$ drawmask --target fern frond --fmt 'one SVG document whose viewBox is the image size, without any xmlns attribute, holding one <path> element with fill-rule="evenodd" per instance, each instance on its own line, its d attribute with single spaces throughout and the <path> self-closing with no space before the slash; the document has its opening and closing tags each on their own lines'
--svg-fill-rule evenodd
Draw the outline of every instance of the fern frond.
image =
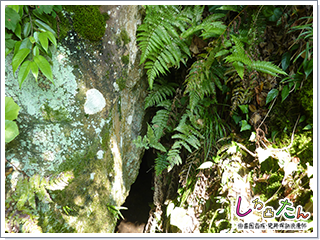
<svg viewBox="0 0 320 240">
<path fill-rule="evenodd" d="M 167 110 L 171 110 L 172 102 L 173 101 L 169 99 L 165 99 L 167 100 L 164 100 L 160 102 L 155 106 L 158 107 L 162 107 L 166 109 Z"/>
<path fill-rule="evenodd" d="M 147 6 L 148 13 L 142 25 L 139 26 L 137 37 L 138 44 L 142 52 L 140 64 L 145 63 L 145 68 L 147 69 L 148 81 L 150 89 L 152 89 L 155 78 L 169 71 L 169 67 L 179 67 L 184 57 L 191 56 L 189 49 L 184 40 L 180 38 L 181 31 L 184 31 L 187 26 L 185 22 L 177 18 L 181 13 L 181 8 L 170 5 L 165 5 L 163 6 Z"/>
<path fill-rule="evenodd" d="M 255 61 L 253 65 L 255 69 L 256 70 L 260 72 L 266 73 L 271 75 L 273 76 L 277 76 L 277 74 L 281 74 L 288 75 L 287 73 L 282 70 L 282 69 L 275 65 L 270 62 L 262 61 Z"/>
<path fill-rule="evenodd" d="M 232 62 L 230 63 L 236 62 L 240 62 L 249 66 L 252 66 L 252 62 L 248 56 L 243 52 L 239 53 L 235 52 L 234 53 L 230 55 L 225 58 L 225 61 L 229 63 Z"/>
<path fill-rule="evenodd" d="M 150 146 L 163 152 L 166 152 L 167 151 L 163 145 L 159 142 L 160 137 L 156 135 L 154 131 L 150 126 L 148 123 L 147 138 L 148 142 Z"/>
<path fill-rule="evenodd" d="M 165 109 L 160 109 L 162 110 L 158 110 L 152 120 L 153 127 L 156 138 L 160 139 L 162 137 L 164 129 L 168 127 L 167 124 L 169 117 L 170 113 L 169 111 Z"/>
<path fill-rule="evenodd" d="M 182 160 L 180 156 L 181 143 L 178 141 L 176 141 L 168 152 L 168 154 L 167 159 L 170 165 L 170 169 L 169 167 L 168 171 L 173 168 L 174 165 L 178 165 L 182 163 Z"/>
<path fill-rule="evenodd" d="M 169 165 L 169 163 L 167 159 L 167 154 L 159 154 L 158 152 L 157 157 L 155 160 L 155 172 L 158 177 L 164 169 L 165 170 Z"/>
<path fill-rule="evenodd" d="M 59 174 L 59 175 L 52 178 L 51 178 L 46 186 L 46 189 L 53 190 L 62 190 L 68 185 L 70 180 L 74 178 L 72 172 L 63 172 Z"/>
<path fill-rule="evenodd" d="M 193 111 L 196 105 L 206 96 L 215 95 L 216 93 L 216 85 L 222 91 L 222 85 L 220 79 L 220 77 L 224 78 L 223 74 L 224 73 L 220 72 L 221 68 L 215 64 L 209 65 L 206 64 L 206 61 L 202 60 L 197 60 L 199 61 L 194 62 L 190 69 L 189 73 L 186 78 L 185 83 L 186 81 L 186 88 L 185 93 L 189 93 L 189 103 L 191 111 Z"/>
<path fill-rule="evenodd" d="M 167 99 L 167 97 L 171 97 L 173 96 L 175 92 L 175 88 L 177 87 L 177 84 L 169 82 L 163 79 L 157 79 L 158 84 L 157 82 L 156 84 L 155 82 L 153 90 L 151 90 L 145 100 L 145 109 L 156 105 Z"/>
</svg>

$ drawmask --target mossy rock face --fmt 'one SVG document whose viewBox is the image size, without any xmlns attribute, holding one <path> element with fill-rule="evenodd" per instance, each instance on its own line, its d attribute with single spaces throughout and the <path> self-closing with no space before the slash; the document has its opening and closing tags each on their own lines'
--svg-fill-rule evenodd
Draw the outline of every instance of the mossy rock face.
<svg viewBox="0 0 320 240">
<path fill-rule="evenodd" d="M 12 54 L 6 58 L 6 68 L 5 95 L 12 97 L 21 108 L 17 121 L 20 133 L 15 140 L 6 145 L 6 159 L 30 176 L 40 175 L 42 179 L 49 180 L 58 179 L 54 188 L 46 189 L 53 202 L 39 201 L 37 212 L 39 218 L 38 223 L 43 232 L 58 233 L 62 232 L 91 233 L 112 233 L 117 221 L 111 206 L 119 207 L 123 204 L 138 173 L 143 151 L 133 144 L 133 140 L 141 133 L 144 117 L 144 99 L 147 94 L 147 83 L 143 76 L 143 70 L 139 63 L 138 49 L 135 44 L 127 45 L 120 48 L 114 43 L 119 36 L 116 30 L 125 28 L 133 44 L 135 40 L 135 32 L 140 18 L 137 6 L 104 6 L 102 13 L 111 12 L 107 34 L 99 42 L 91 42 L 82 38 L 75 32 L 70 30 L 65 38 L 60 41 L 57 50 L 52 49 L 53 55 L 52 59 L 53 67 L 54 85 L 47 80 L 38 78 L 38 84 L 30 73 L 21 89 L 12 72 L 11 62 Z M 6 194 L 14 194 L 13 185 L 23 174 L 15 171 L 6 178 Z M 103 100 L 98 107 L 86 104 L 89 100 L 89 92 L 98 94 L 92 97 L 102 96 Z M 66 173 L 73 175 L 64 184 L 59 179 Z M 123 64 L 120 58 L 126 54 L 132 64 Z M 118 81 L 121 90 L 114 88 Z M 116 20 L 111 16 L 117 16 Z"/>
<path fill-rule="evenodd" d="M 96 41 L 101 40 L 105 32 L 106 20 L 108 20 L 109 16 L 107 13 L 101 14 L 99 10 L 99 6 L 82 5 L 80 6 L 69 6 L 65 7 L 66 10 L 75 14 L 72 17 L 73 21 L 73 25 L 77 33 L 84 38 L 88 39 L 92 41 Z"/>
</svg>

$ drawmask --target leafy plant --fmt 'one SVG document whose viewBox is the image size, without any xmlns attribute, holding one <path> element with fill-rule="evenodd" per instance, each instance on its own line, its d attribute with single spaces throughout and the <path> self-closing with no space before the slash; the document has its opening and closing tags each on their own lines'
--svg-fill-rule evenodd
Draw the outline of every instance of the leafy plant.
<svg viewBox="0 0 320 240">
<path fill-rule="evenodd" d="M 155 172 L 158 177 L 163 171 L 172 169 L 177 165 L 181 165 L 178 197 L 172 201 L 172 209 L 185 209 L 191 207 L 188 201 L 197 203 L 193 210 L 201 216 L 202 231 L 207 232 L 233 231 L 231 224 L 232 189 L 236 184 L 249 186 L 252 179 L 253 169 L 259 169 L 259 153 L 252 150 L 253 144 L 247 142 L 249 130 L 254 129 L 255 133 L 249 140 L 266 149 L 272 144 L 267 139 L 267 131 L 274 126 L 266 120 L 275 104 L 280 104 L 275 99 L 280 96 L 283 103 L 293 90 L 296 75 L 292 75 L 292 60 L 304 62 L 306 57 L 309 62 L 312 51 L 312 42 L 303 40 L 311 37 L 310 20 L 304 20 L 304 28 L 299 28 L 301 37 L 293 37 L 293 48 L 289 55 L 285 37 L 272 35 L 280 25 L 285 28 L 285 34 L 296 19 L 290 8 L 274 6 L 185 6 L 170 6 L 152 7 L 146 6 L 146 19 L 138 30 L 138 39 L 142 54 L 141 63 L 145 63 L 150 89 L 145 105 L 152 115 L 146 136 L 138 138 L 137 142 L 140 147 L 154 148 L 157 154 L 155 161 Z M 282 173 L 265 189 L 273 194 L 282 184 L 283 177 Z M 179 50 L 166 47 L 170 39 Z M 190 55 L 184 50 L 185 46 L 177 43 L 182 40 L 190 50 Z M 312 69 L 305 62 L 298 70 Z M 294 174 L 288 170 L 284 170 L 286 177 Z M 271 45 L 272 39 L 277 39 L 277 45 Z M 205 195 L 210 193 L 214 195 L 209 199 Z M 172 83 L 184 82 L 176 87 Z M 164 22 L 164 28 L 157 26 Z M 168 73 L 167 81 L 162 81 Z M 213 179 L 214 184 L 206 179 Z M 263 132 L 261 125 L 266 128 Z M 187 64 L 180 66 L 180 62 Z"/>
<path fill-rule="evenodd" d="M 57 46 L 56 33 L 52 28 L 51 21 L 58 15 L 56 14 L 62 10 L 61 6 L 43 5 L 28 6 L 24 5 L 8 5 L 5 9 L 5 25 L 6 29 L 5 34 L 5 43 L 6 47 L 5 52 L 5 56 L 6 56 L 13 51 L 12 66 L 14 75 L 20 66 L 18 74 L 18 80 L 20 88 L 30 72 L 31 71 L 37 82 L 39 71 L 53 83 L 54 83 L 51 66 L 47 58 L 51 59 L 52 55 L 50 48 L 49 49 L 50 41 L 55 47 Z"/>
<path fill-rule="evenodd" d="M 148 80 L 150 89 L 153 89 L 153 83 L 156 77 L 169 71 L 169 67 L 174 67 L 179 68 L 181 60 L 185 64 L 185 59 L 189 56 L 191 56 L 190 51 L 184 39 L 180 38 L 180 35 L 187 27 L 186 17 L 182 13 L 182 6 L 166 5 L 154 5 L 152 6 L 146 6 L 146 16 L 143 23 L 138 27 L 137 41 L 139 42 L 139 46 L 142 52 L 140 64 L 145 63 L 145 69 L 147 69 Z"/>
<path fill-rule="evenodd" d="M 13 100 L 11 97 L 5 97 L 5 142 L 7 143 L 11 142 L 19 133 L 19 130 L 17 125 L 14 121 L 18 116 L 18 115 L 20 108 Z"/>
<path fill-rule="evenodd" d="M 48 204 L 52 202 L 52 200 L 48 190 L 61 190 L 65 188 L 73 178 L 73 174 L 69 172 L 60 173 L 59 175 L 46 178 L 42 177 L 38 174 L 29 177 L 22 171 L 15 167 L 16 170 L 21 173 L 17 178 L 17 183 L 13 190 L 9 191 L 6 196 L 6 231 L 10 232 L 29 232 L 31 233 L 42 232 L 42 230 L 38 223 L 39 213 L 39 203 Z M 62 211 L 69 211 L 68 207 L 64 207 Z"/>
<path fill-rule="evenodd" d="M 123 210 L 127 210 L 127 208 L 125 207 L 120 206 L 120 207 L 115 206 L 111 205 L 107 205 L 108 209 L 109 209 L 117 220 L 119 219 L 119 215 L 123 220 L 124 218 L 122 214 L 121 214 L 120 210 L 125 209 Z"/>
</svg>

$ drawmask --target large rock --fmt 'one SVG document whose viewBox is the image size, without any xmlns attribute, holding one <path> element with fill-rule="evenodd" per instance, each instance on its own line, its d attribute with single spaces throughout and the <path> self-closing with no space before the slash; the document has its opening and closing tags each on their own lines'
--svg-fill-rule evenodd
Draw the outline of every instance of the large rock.
<svg viewBox="0 0 320 240">
<path fill-rule="evenodd" d="M 101 41 L 94 43 L 80 39 L 74 31 L 69 31 L 67 36 L 59 45 L 52 58 L 55 85 L 40 77 L 37 84 L 30 74 L 20 90 L 17 79 L 13 77 L 10 56 L 6 59 L 5 95 L 12 97 L 21 108 L 18 118 L 19 136 L 13 141 L 6 145 L 6 158 L 18 168 L 30 176 L 37 174 L 48 179 L 61 173 L 71 173 L 74 179 L 62 190 L 48 190 L 53 201 L 52 203 L 39 202 L 40 214 L 39 224 L 44 232 L 69 232 L 88 233 L 113 232 L 116 222 L 116 216 L 113 206 L 118 207 L 123 204 L 138 173 L 142 151 L 134 146 L 133 141 L 141 132 L 144 115 L 144 101 L 147 86 L 143 74 L 136 43 L 136 29 L 141 20 L 138 6 L 101 6 L 100 12 L 108 12 L 110 18 L 107 22 L 105 35 Z M 21 175 L 17 170 L 7 178 L 13 188 Z M 63 210 L 72 209 L 67 215 Z"/>
</svg>

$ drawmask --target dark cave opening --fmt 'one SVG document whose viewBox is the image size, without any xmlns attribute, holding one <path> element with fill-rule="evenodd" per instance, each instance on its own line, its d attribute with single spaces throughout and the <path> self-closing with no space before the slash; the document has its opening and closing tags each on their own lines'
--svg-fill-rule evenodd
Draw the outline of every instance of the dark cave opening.
<svg viewBox="0 0 320 240">
<path fill-rule="evenodd" d="M 136 180 L 132 185 L 128 196 L 125 202 L 122 206 L 129 208 L 126 210 L 121 210 L 124 219 L 120 218 L 118 221 L 115 232 L 119 233 L 142 233 L 149 217 L 150 206 L 153 202 L 153 192 L 152 188 L 153 174 L 154 170 L 152 165 L 154 161 L 155 156 L 152 152 L 152 150 L 146 150 L 142 159 L 140 167 L 139 173 Z"/>
</svg>

